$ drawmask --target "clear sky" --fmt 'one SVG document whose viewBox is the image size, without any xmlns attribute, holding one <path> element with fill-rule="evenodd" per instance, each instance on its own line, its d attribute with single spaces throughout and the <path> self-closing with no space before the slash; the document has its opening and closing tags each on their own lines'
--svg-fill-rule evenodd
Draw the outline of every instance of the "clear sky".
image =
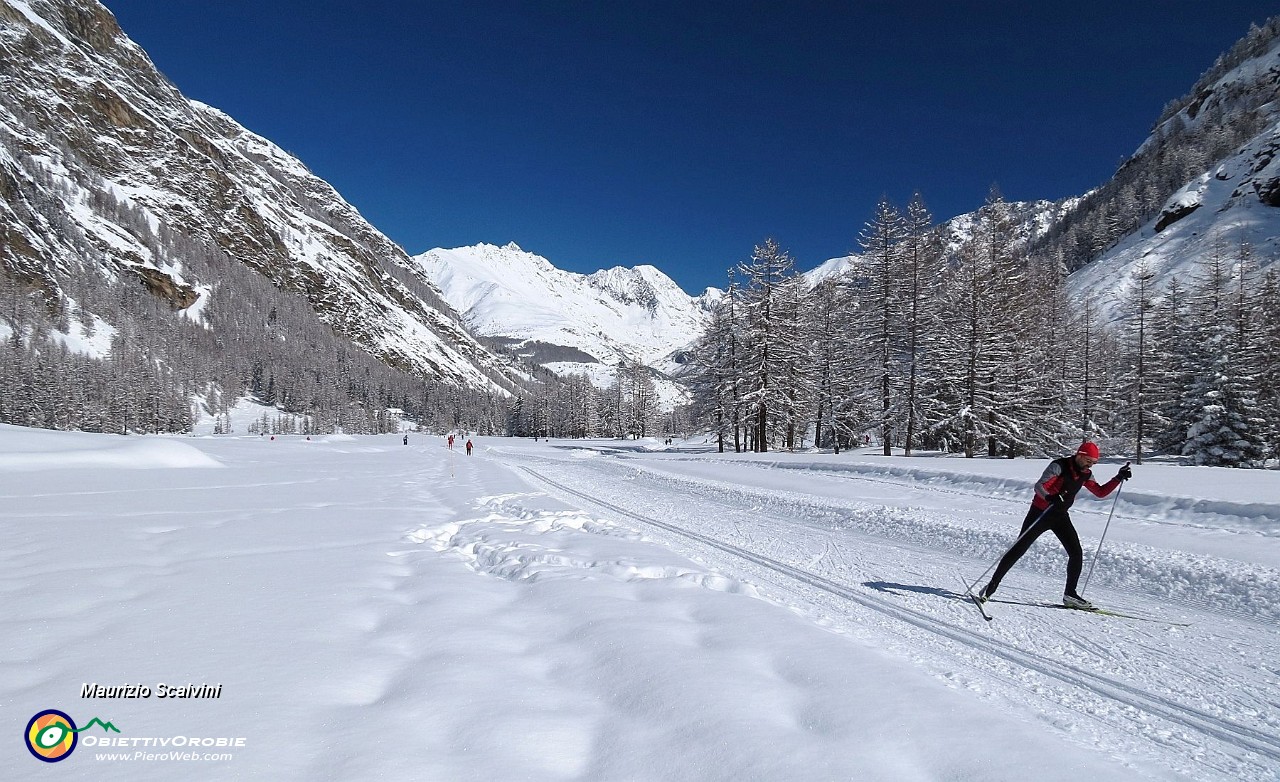
<svg viewBox="0 0 1280 782">
<path fill-rule="evenodd" d="M 724 282 L 725 272 L 767 236 L 775 236 L 805 270 L 856 249 L 859 231 L 882 195 L 902 205 L 918 189 L 938 220 L 977 209 L 994 182 L 1010 201 L 1076 196 L 1105 181 L 1146 136 L 1164 104 L 1184 94 L 1215 58 L 1280 5 L 1230 0 L 1068 2 L 684 1 L 679 2 L 434 0 L 104 0 L 124 29 L 186 95 L 213 105 L 300 158 L 412 255 L 432 248 L 513 241 L 567 270 L 586 272 L 617 265 L 655 264 L 691 293 Z"/>
</svg>

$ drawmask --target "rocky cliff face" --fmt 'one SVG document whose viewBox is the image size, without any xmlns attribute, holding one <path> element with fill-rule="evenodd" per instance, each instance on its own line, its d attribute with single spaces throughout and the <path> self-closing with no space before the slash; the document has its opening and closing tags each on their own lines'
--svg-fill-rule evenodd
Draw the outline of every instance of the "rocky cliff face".
<svg viewBox="0 0 1280 782">
<path fill-rule="evenodd" d="M 403 250 L 366 222 L 329 184 L 311 174 L 302 163 L 217 110 L 185 98 L 122 31 L 109 11 L 93 0 L 0 0 L 0 263 L 13 276 L 41 289 L 52 304 L 61 294 L 60 278 L 92 274 L 132 277 L 175 309 L 188 308 L 202 296 L 234 297 L 214 279 L 194 279 L 182 258 L 195 252 L 220 253 L 261 273 L 281 289 L 300 293 L 332 328 L 389 364 L 432 378 L 477 387 L 490 387 L 505 370 L 502 362 L 472 339 L 432 284 L 411 267 Z"/>
</svg>

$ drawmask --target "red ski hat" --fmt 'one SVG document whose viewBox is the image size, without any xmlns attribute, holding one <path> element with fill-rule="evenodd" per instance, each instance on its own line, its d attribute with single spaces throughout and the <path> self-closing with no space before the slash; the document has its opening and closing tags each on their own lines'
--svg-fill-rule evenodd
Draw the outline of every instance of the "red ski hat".
<svg viewBox="0 0 1280 782">
<path fill-rule="evenodd" d="M 1083 455 L 1096 461 L 1100 458 L 1100 452 L 1098 446 L 1092 442 L 1083 442 L 1077 450 L 1077 455 Z"/>
</svg>

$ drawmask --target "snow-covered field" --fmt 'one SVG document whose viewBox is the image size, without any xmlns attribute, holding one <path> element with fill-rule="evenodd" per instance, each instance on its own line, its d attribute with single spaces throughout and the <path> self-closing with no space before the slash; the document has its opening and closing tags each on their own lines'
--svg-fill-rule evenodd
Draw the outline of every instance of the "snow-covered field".
<svg viewBox="0 0 1280 782">
<path fill-rule="evenodd" d="M 994 603 L 991 624 L 960 596 L 962 575 L 975 580 L 1013 539 L 1042 462 L 815 454 L 717 455 L 699 440 L 680 444 L 480 439 L 471 458 L 435 437 L 252 437 L 129 438 L 0 427 L 0 732 L 0 779 L 813 780 L 1273 780 L 1280 766 L 1280 473 L 1142 464 L 1121 494 L 1086 596 L 1147 620 L 1100 616 L 1037 605 Z M 998 598 L 1045 603 L 1060 597 L 1065 558 L 1053 537 L 1045 536 L 1007 577 Z M 82 727 L 74 752 L 54 765 L 40 762 L 22 744 L 28 721 L 44 709 L 60 709 Z M 1113 502 L 1082 495 L 1073 513 L 1090 562 Z M 147 686 L 150 698 L 82 698 L 86 684 Z M 218 698 L 159 698 L 160 684 L 221 686 Z M 1103 462 L 1096 474 L 1109 479 L 1118 464 Z"/>
</svg>

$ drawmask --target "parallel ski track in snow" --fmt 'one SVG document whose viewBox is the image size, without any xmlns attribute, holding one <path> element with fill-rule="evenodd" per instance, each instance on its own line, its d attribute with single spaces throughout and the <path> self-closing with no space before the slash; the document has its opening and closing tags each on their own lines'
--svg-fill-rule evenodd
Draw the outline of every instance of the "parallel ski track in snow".
<svg viewBox="0 0 1280 782">
<path fill-rule="evenodd" d="M 1240 606 L 1198 599 L 1189 594 L 1169 595 L 1157 595 L 1163 601 L 1176 603 L 1192 609 L 1209 612 L 1219 616 L 1226 615 L 1249 622 L 1266 622 L 1273 621 L 1271 617 L 1256 611 L 1244 610 Z M 809 470 L 794 466 L 763 466 L 746 463 L 753 468 L 765 470 L 777 469 L 805 473 L 838 480 L 864 482 L 899 488 L 916 486 L 915 481 L 881 477 L 865 477 L 860 474 L 845 471 Z M 928 485 L 929 494 L 949 494 L 962 497 L 980 497 L 989 502 L 1001 502 L 1023 508 L 1027 505 L 1025 497 L 1006 497 L 994 496 L 968 489 Z M 658 467 L 647 464 L 634 468 L 679 483 L 689 480 Z M 1174 522 L 1162 522 L 1116 513 L 1114 518 L 1185 528 L 1189 525 Z M 1073 509 L 1073 513 L 1103 518 L 1108 515 L 1106 510 L 1080 508 Z M 622 452 L 616 455 L 620 463 L 637 458 L 632 453 Z M 1252 534 L 1239 530 L 1221 530 L 1229 534 Z"/>
<path fill-rule="evenodd" d="M 609 511 L 683 537 L 747 561 L 894 619 L 978 650 L 1074 687 L 1083 687 L 1096 694 L 1161 718 L 1233 746 L 1251 751 L 1273 763 L 1280 763 L 1280 738 L 1250 727 L 1219 718 L 1194 708 L 1058 660 L 1003 645 L 981 635 L 914 610 L 859 593 L 848 586 L 727 542 L 634 512 L 551 479 L 531 468 L 521 465 L 521 469 L 539 482 Z"/>
<path fill-rule="evenodd" d="M 894 487 L 911 486 L 927 486 L 930 493 L 945 494 L 967 497 L 980 497 L 987 501 L 1002 502 L 1017 507 L 1026 507 L 1033 482 L 1027 482 L 1024 493 L 1017 496 L 1003 496 L 983 490 L 938 486 L 926 483 L 905 475 L 897 478 L 864 473 L 856 470 L 822 469 L 813 469 L 809 467 L 776 463 L 765 465 L 742 462 L 746 466 L 754 469 L 769 470 L 783 470 L 839 480 L 873 483 Z M 1215 532 L 1236 535 L 1250 535 L 1273 536 L 1280 534 L 1252 529 L 1212 527 L 1180 521 L 1166 521 L 1121 510 L 1112 512 L 1102 509 L 1077 505 L 1072 508 L 1072 514 L 1101 517 L 1110 516 L 1119 521 L 1126 521 L 1184 529 L 1211 529 Z M 635 459 L 634 455 L 620 451 L 615 458 L 622 460 Z M 690 461 L 710 461 L 703 459 L 690 459 Z"/>
</svg>

